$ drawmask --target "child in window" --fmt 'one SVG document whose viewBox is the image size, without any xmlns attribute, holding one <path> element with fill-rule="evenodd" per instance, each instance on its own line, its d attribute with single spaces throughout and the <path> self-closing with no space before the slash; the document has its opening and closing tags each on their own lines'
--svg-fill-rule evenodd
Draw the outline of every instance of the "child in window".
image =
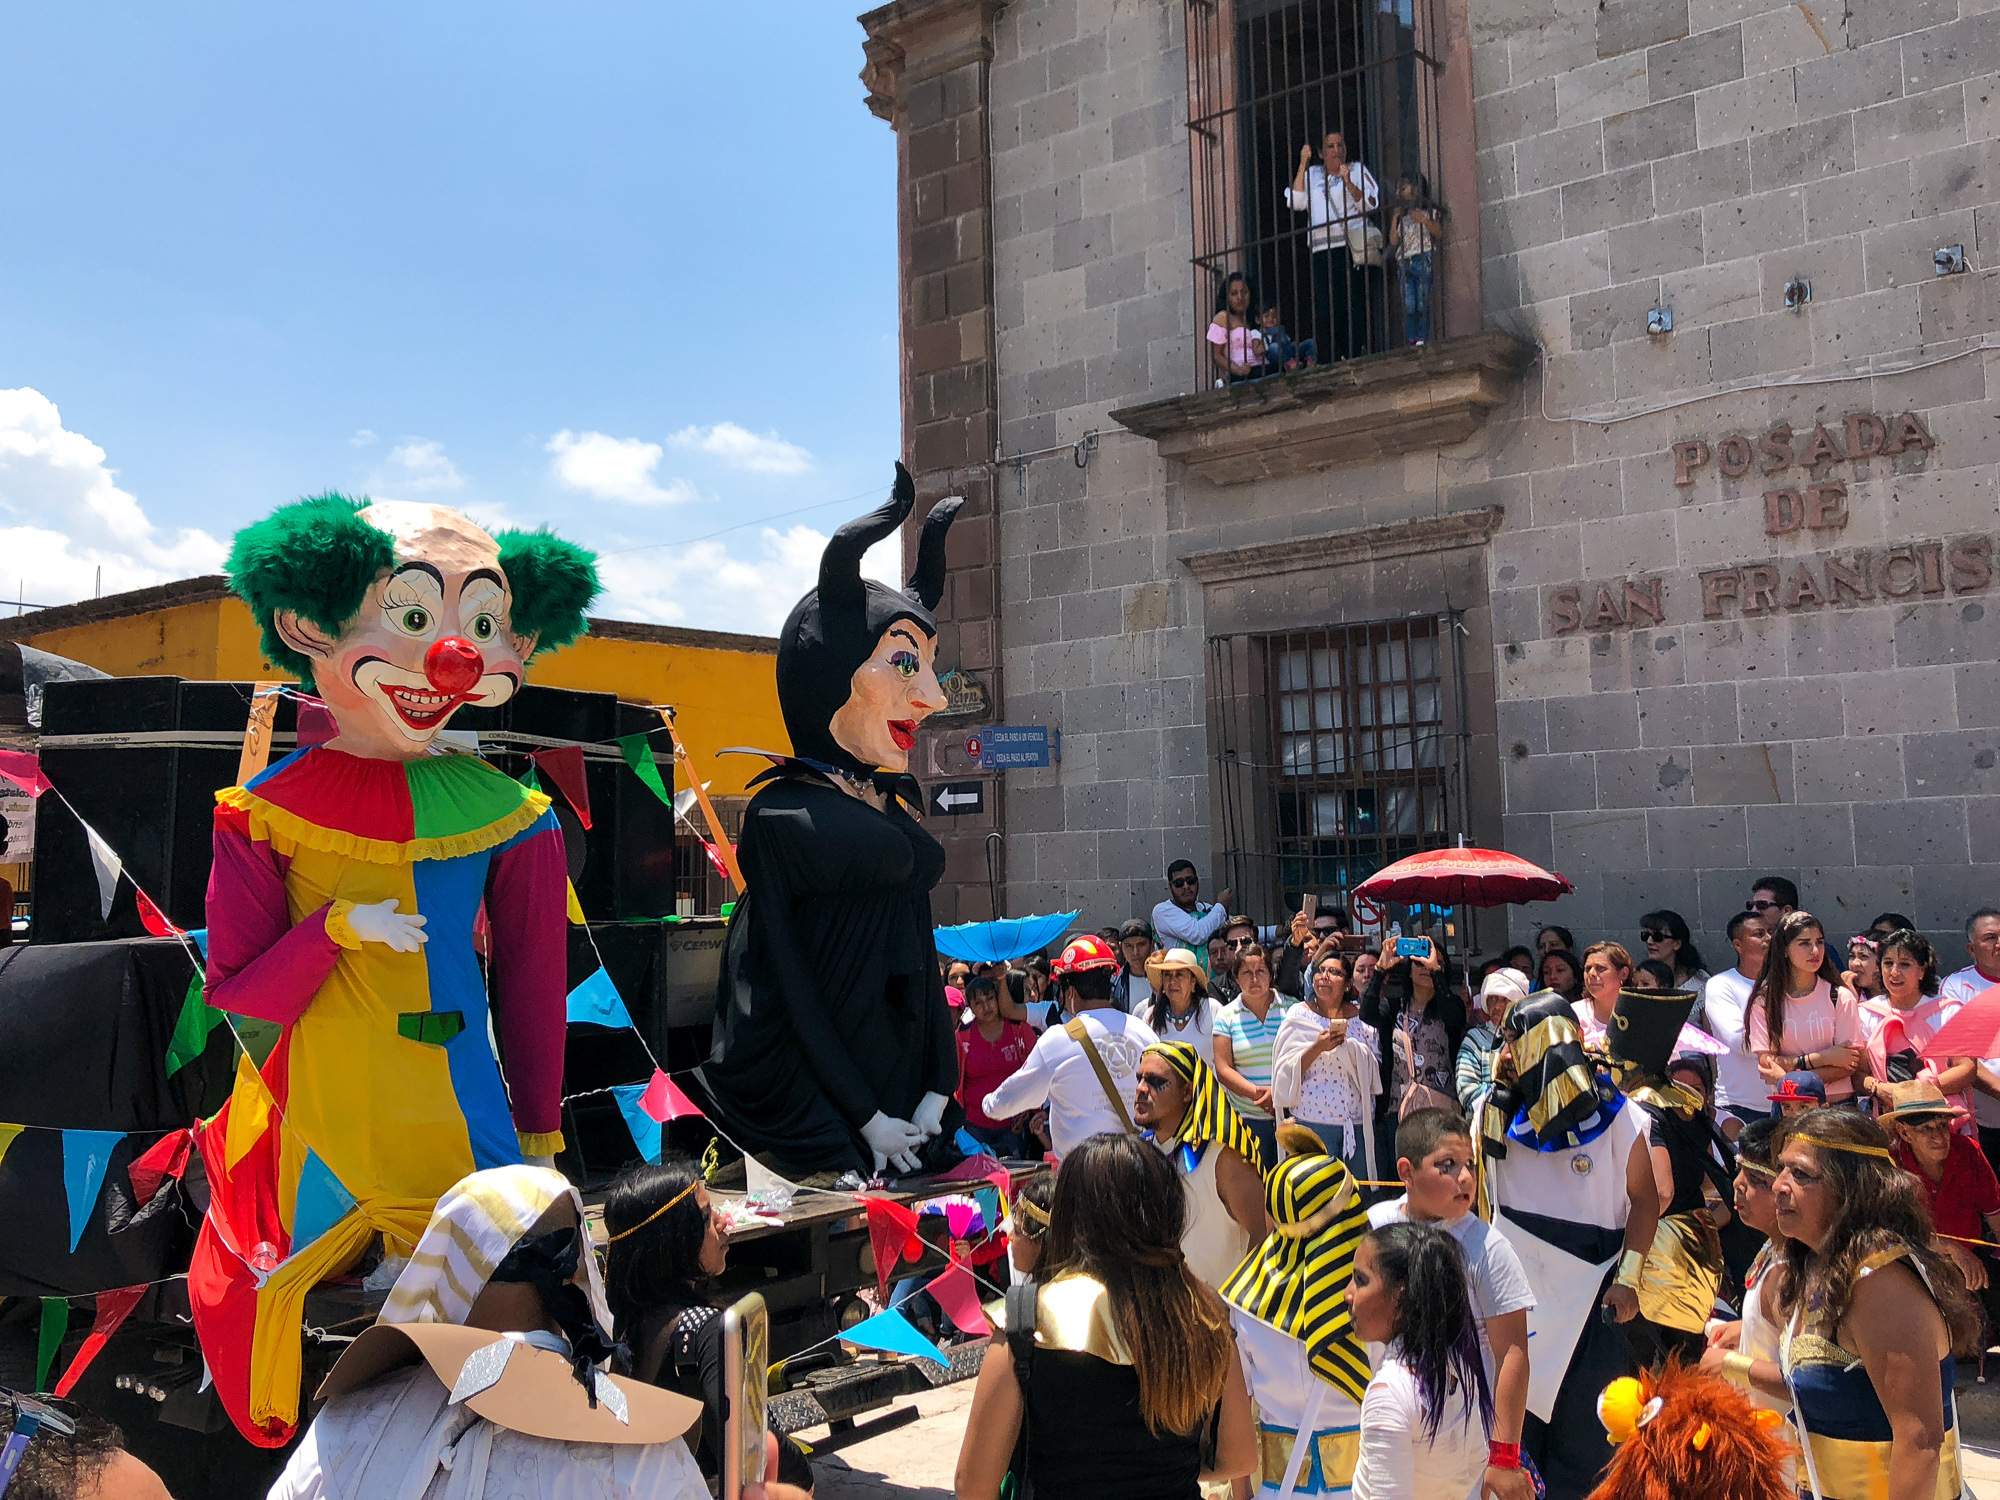
<svg viewBox="0 0 2000 1500">
<path fill-rule="evenodd" d="M 1316 363 L 1316 346 L 1312 339 L 1294 342 L 1280 320 L 1280 315 L 1276 306 L 1267 306 L 1262 310 L 1259 320 L 1267 373 L 1277 373 Z"/>
<path fill-rule="evenodd" d="M 1428 192 L 1420 194 L 1419 181 L 1406 174 L 1399 179 L 1389 236 L 1395 248 L 1407 344 L 1420 347 L 1428 341 L 1431 329 L 1431 302 L 1434 247 L 1443 232 L 1432 212 L 1423 206 Z"/>
</svg>

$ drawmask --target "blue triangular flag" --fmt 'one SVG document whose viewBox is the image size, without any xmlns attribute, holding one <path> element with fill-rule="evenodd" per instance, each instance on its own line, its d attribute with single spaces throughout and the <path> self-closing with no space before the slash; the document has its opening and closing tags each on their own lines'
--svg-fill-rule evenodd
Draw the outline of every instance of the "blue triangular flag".
<svg viewBox="0 0 2000 1500">
<path fill-rule="evenodd" d="M 123 1132 L 73 1129 L 64 1129 L 62 1133 L 64 1173 L 71 1233 L 70 1250 L 74 1253 L 93 1211 L 107 1173 L 114 1148 L 123 1138 Z"/>
<path fill-rule="evenodd" d="M 974 1189 L 971 1195 L 979 1206 L 989 1233 L 1000 1226 L 999 1196 L 996 1188 L 989 1184 Z"/>
<path fill-rule="evenodd" d="M 624 1117 L 634 1141 L 644 1159 L 650 1163 L 658 1163 L 661 1157 L 662 1135 L 662 1123 L 651 1116 L 641 1102 L 648 1085 L 614 1086 L 611 1090 Z"/>
<path fill-rule="evenodd" d="M 960 1151 L 969 1157 L 991 1154 L 991 1149 L 972 1136 L 969 1131 L 962 1127 L 956 1132 L 955 1143 Z"/>
<path fill-rule="evenodd" d="M 632 1028 L 633 1023 L 625 1004 L 607 972 L 600 966 L 568 995 L 567 1018 L 569 1022 L 585 1022 L 613 1028 Z"/>
<path fill-rule="evenodd" d="M 948 1362 L 938 1347 L 924 1336 L 898 1311 L 892 1308 L 871 1317 L 845 1330 L 839 1335 L 842 1341 L 908 1356 L 932 1360 L 948 1368 Z"/>
<path fill-rule="evenodd" d="M 354 1207 L 356 1201 L 319 1157 L 309 1147 L 301 1169 L 297 1193 L 294 1201 L 291 1249 L 294 1255 L 308 1247 Z"/>
<path fill-rule="evenodd" d="M 195 944 L 205 965 L 208 955 L 208 928 L 186 930 L 184 936 Z"/>
</svg>

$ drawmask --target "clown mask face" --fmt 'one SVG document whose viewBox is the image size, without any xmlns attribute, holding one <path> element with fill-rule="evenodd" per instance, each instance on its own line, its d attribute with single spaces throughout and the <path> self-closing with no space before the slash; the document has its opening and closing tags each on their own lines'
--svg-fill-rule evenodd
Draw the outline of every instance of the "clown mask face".
<svg viewBox="0 0 2000 1500">
<path fill-rule="evenodd" d="M 340 728 L 332 747 L 372 759 L 409 759 L 426 754 L 459 705 L 497 706 L 517 692 L 535 642 L 511 634 L 511 595 L 494 540 L 458 511 L 428 505 L 388 502 L 371 505 L 361 517 L 394 538 L 396 567 L 371 584 L 361 610 L 334 640 L 298 615 L 281 611 L 274 622 L 285 640 L 314 662 L 313 679 Z"/>
<path fill-rule="evenodd" d="M 946 698 L 934 671 L 936 640 L 911 620 L 899 619 L 888 625 L 870 657 L 852 675 L 848 700 L 833 716 L 829 727 L 837 744 L 861 764 L 898 772 L 906 772 L 919 723 L 943 707 Z"/>
</svg>

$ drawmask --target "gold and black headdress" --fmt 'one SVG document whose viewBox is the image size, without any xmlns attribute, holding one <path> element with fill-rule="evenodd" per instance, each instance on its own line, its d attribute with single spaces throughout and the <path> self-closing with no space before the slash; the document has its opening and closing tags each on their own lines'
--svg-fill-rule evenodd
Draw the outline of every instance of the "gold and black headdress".
<svg viewBox="0 0 2000 1500">
<path fill-rule="evenodd" d="M 1614 1082 L 1626 1096 L 1645 1103 L 1689 1113 L 1701 1109 L 1703 1101 L 1666 1080 L 1679 1036 L 1693 1009 L 1697 997 L 1690 991 L 1641 991 L 1626 989 L 1619 993 L 1607 1034 L 1610 1068 Z"/>
<path fill-rule="evenodd" d="M 1172 1139 L 1198 1149 L 1211 1140 L 1235 1151 L 1262 1175 L 1265 1169 L 1258 1142 L 1226 1096 L 1218 1078 L 1211 1067 L 1189 1043 L 1165 1040 L 1146 1049 L 1166 1061 L 1190 1092 L 1189 1105 Z"/>
</svg>

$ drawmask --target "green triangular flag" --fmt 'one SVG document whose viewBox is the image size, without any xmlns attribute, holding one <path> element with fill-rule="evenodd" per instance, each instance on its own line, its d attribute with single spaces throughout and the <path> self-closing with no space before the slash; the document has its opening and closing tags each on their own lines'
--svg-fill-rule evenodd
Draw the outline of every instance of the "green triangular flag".
<svg viewBox="0 0 2000 1500">
<path fill-rule="evenodd" d="M 38 1358 L 34 1390 L 39 1393 L 49 1390 L 49 1375 L 68 1326 L 70 1307 L 66 1298 L 41 1298 Z"/>
<path fill-rule="evenodd" d="M 661 776 L 647 734 L 636 733 L 618 738 L 619 748 L 626 762 L 639 779 L 649 787 L 661 801 L 671 807 L 673 799 Z"/>
<path fill-rule="evenodd" d="M 166 1058 L 166 1070 L 169 1078 L 205 1052 L 212 1031 L 223 1022 L 223 1013 L 206 1005 L 202 972 L 198 971 L 192 976 Z"/>
<path fill-rule="evenodd" d="M 531 763 L 526 771 L 521 777 L 517 778 L 520 784 L 532 791 L 542 791 L 534 765 Z"/>
</svg>

